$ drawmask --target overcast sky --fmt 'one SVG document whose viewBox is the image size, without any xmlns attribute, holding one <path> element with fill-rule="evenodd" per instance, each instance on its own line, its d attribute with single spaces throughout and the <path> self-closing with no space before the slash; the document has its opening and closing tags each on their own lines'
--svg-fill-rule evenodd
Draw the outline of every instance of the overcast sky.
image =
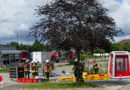
<svg viewBox="0 0 130 90">
<path fill-rule="evenodd" d="M 35 14 L 35 9 L 40 5 L 44 5 L 50 1 L 52 0 L 0 0 L 0 40 L 2 44 L 8 43 L 12 41 L 16 41 L 16 31 L 19 35 L 19 43 L 30 44 L 34 43 L 33 42 L 33 38 L 27 37 L 27 33 L 28 33 L 30 27 L 34 25 L 34 23 L 38 21 L 38 19 L 37 15 L 33 15 Z M 123 39 L 130 39 L 130 29 L 129 31 L 130 25 L 130 0 L 100 0 L 100 1 L 104 6 L 105 7 L 109 9 L 109 10 L 108 14 L 115 19 L 116 22 L 118 27 L 122 28 L 122 30 L 124 33 L 125 34 L 117 37 L 115 37 L 115 41 L 117 42 Z"/>
</svg>

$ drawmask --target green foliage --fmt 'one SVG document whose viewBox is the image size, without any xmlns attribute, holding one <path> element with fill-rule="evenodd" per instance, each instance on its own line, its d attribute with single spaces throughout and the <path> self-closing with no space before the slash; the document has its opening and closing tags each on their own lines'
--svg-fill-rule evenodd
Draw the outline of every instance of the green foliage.
<svg viewBox="0 0 130 90">
<path fill-rule="evenodd" d="M 106 69 L 105 71 L 101 69 L 103 67 L 100 67 L 97 73 L 98 74 L 107 74 L 108 72 Z M 94 73 L 94 68 L 93 67 L 89 69 L 91 70 L 87 71 L 90 73 Z M 88 68 L 87 67 L 87 69 L 88 69 Z"/>
<path fill-rule="evenodd" d="M 97 47 L 94 49 L 94 53 L 104 53 L 105 51 L 105 50 Z"/>
<path fill-rule="evenodd" d="M 101 74 L 107 74 L 108 72 L 108 70 L 105 70 L 105 71 L 101 69 L 100 69 L 98 73 Z"/>
<path fill-rule="evenodd" d="M 69 64 L 72 65 L 74 65 L 74 60 L 69 60 Z"/>
<path fill-rule="evenodd" d="M 51 51 L 51 47 L 50 49 L 49 45 L 45 45 L 41 44 L 37 39 L 33 42 L 35 43 L 31 46 L 30 51 Z"/>
<path fill-rule="evenodd" d="M 8 45 L 17 46 L 18 46 L 18 43 L 16 42 L 12 42 Z"/>
<path fill-rule="evenodd" d="M 51 51 L 51 47 L 50 49 L 49 45 L 40 44 L 40 43 L 37 39 L 35 40 L 33 45 L 27 45 L 19 44 L 16 42 L 12 42 L 6 45 L 12 45 L 17 47 L 17 50 L 27 50 L 31 52 L 32 51 Z"/>
<path fill-rule="evenodd" d="M 113 44 L 112 47 L 112 51 L 129 51 L 130 53 L 130 44 L 126 43 L 124 44 Z"/>
<path fill-rule="evenodd" d="M 0 73 L 8 73 L 9 72 L 9 68 L 7 68 L 3 67 L 5 68 L 0 68 Z"/>
<path fill-rule="evenodd" d="M 86 52 L 82 50 L 81 54 L 80 55 L 80 60 L 82 61 L 88 59 L 86 58 L 91 58 L 92 56 L 92 52 L 88 51 Z"/>
<path fill-rule="evenodd" d="M 80 60 L 82 60 L 82 61 L 86 59 L 85 55 L 84 54 L 80 54 Z"/>
<path fill-rule="evenodd" d="M 24 88 L 33 89 L 38 88 L 36 89 L 49 88 L 51 89 L 52 88 L 84 88 L 93 87 L 97 87 L 97 85 L 96 84 L 84 83 L 77 83 L 79 84 L 75 83 L 60 83 L 48 82 L 44 82 L 42 83 L 41 83 L 30 85 L 25 86 Z"/>
<path fill-rule="evenodd" d="M 21 44 L 17 46 L 19 47 L 16 49 L 21 50 L 29 50 L 31 46 L 29 45 L 25 45 Z"/>
<path fill-rule="evenodd" d="M 71 48 L 72 47 L 75 49 L 77 54 L 78 60 L 80 59 L 80 53 L 82 49 L 86 51 L 88 50 L 92 50 L 93 52 L 94 47 L 99 46 L 104 48 L 107 50 L 109 46 L 107 42 L 109 41 L 109 39 L 113 40 L 113 37 L 117 35 L 120 31 L 120 29 L 116 27 L 116 25 L 114 21 L 115 20 L 110 17 L 109 17 L 107 13 L 107 9 L 103 7 L 103 5 L 97 0 L 55 0 L 55 1 L 49 4 L 47 4 L 43 6 L 39 6 L 39 7 L 36 11 L 36 13 L 40 16 L 47 16 L 47 18 L 45 20 L 44 18 L 37 22 L 32 28 L 30 32 L 31 36 L 36 37 L 38 37 L 38 40 L 42 40 L 43 42 L 48 41 L 47 43 L 52 47 L 58 49 L 63 50 L 67 50 Z M 103 47 L 103 46 L 107 46 L 108 47 Z M 81 59 L 84 59 L 82 56 Z"/>
<path fill-rule="evenodd" d="M 85 67 L 85 70 L 88 71 L 89 71 L 89 67 Z"/>
<path fill-rule="evenodd" d="M 89 73 L 94 73 L 94 68 L 92 68 L 94 67 L 90 68 Z"/>
<path fill-rule="evenodd" d="M 100 43 L 101 44 L 101 46 L 97 46 L 99 49 L 103 50 L 103 52 L 106 52 L 108 53 L 111 52 L 112 42 L 109 41 L 109 40 L 106 39 Z M 102 51 L 101 51 L 102 52 Z"/>
</svg>

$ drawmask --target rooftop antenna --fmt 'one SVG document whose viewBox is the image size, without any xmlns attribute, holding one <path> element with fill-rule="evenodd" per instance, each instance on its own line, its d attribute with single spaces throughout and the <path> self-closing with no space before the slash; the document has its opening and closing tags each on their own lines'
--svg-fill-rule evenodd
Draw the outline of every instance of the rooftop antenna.
<svg viewBox="0 0 130 90">
<path fill-rule="evenodd" d="M 16 36 L 17 40 L 18 45 L 19 43 L 19 33 L 15 31 Z"/>
</svg>

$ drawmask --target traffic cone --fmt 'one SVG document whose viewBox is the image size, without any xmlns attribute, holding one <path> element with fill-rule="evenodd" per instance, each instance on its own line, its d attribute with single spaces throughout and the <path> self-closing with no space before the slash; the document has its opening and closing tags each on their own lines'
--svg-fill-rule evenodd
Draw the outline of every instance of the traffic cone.
<svg viewBox="0 0 130 90">
<path fill-rule="evenodd" d="M 3 80 L 2 76 L 0 76 L 0 82 L 4 81 Z"/>
</svg>

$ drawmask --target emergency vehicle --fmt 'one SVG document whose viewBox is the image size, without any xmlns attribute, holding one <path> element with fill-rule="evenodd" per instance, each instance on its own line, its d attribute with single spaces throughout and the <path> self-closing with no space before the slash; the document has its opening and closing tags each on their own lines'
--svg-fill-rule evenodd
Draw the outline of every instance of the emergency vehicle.
<svg viewBox="0 0 130 90">
<path fill-rule="evenodd" d="M 108 80 L 119 79 L 126 78 L 130 78 L 130 53 L 126 51 L 114 51 L 110 53 L 108 64 L 108 74 L 87 74 L 87 72 L 83 72 L 83 77 L 85 82 L 89 80 Z M 69 81 L 75 82 L 76 80 L 76 78 L 74 77 L 61 77 L 59 80 L 60 82 Z"/>
<path fill-rule="evenodd" d="M 4 65 L 16 62 L 21 60 L 22 62 L 22 60 L 25 61 L 30 59 L 29 56 L 29 52 L 25 50 L 3 50 L 1 51 L 2 55 L 2 60 L 1 60 L 3 64 L 6 64 Z"/>
<path fill-rule="evenodd" d="M 109 61 L 108 66 L 108 74 L 113 78 L 125 78 L 130 77 L 130 53 L 126 51 L 114 51 L 110 53 Z"/>
</svg>

